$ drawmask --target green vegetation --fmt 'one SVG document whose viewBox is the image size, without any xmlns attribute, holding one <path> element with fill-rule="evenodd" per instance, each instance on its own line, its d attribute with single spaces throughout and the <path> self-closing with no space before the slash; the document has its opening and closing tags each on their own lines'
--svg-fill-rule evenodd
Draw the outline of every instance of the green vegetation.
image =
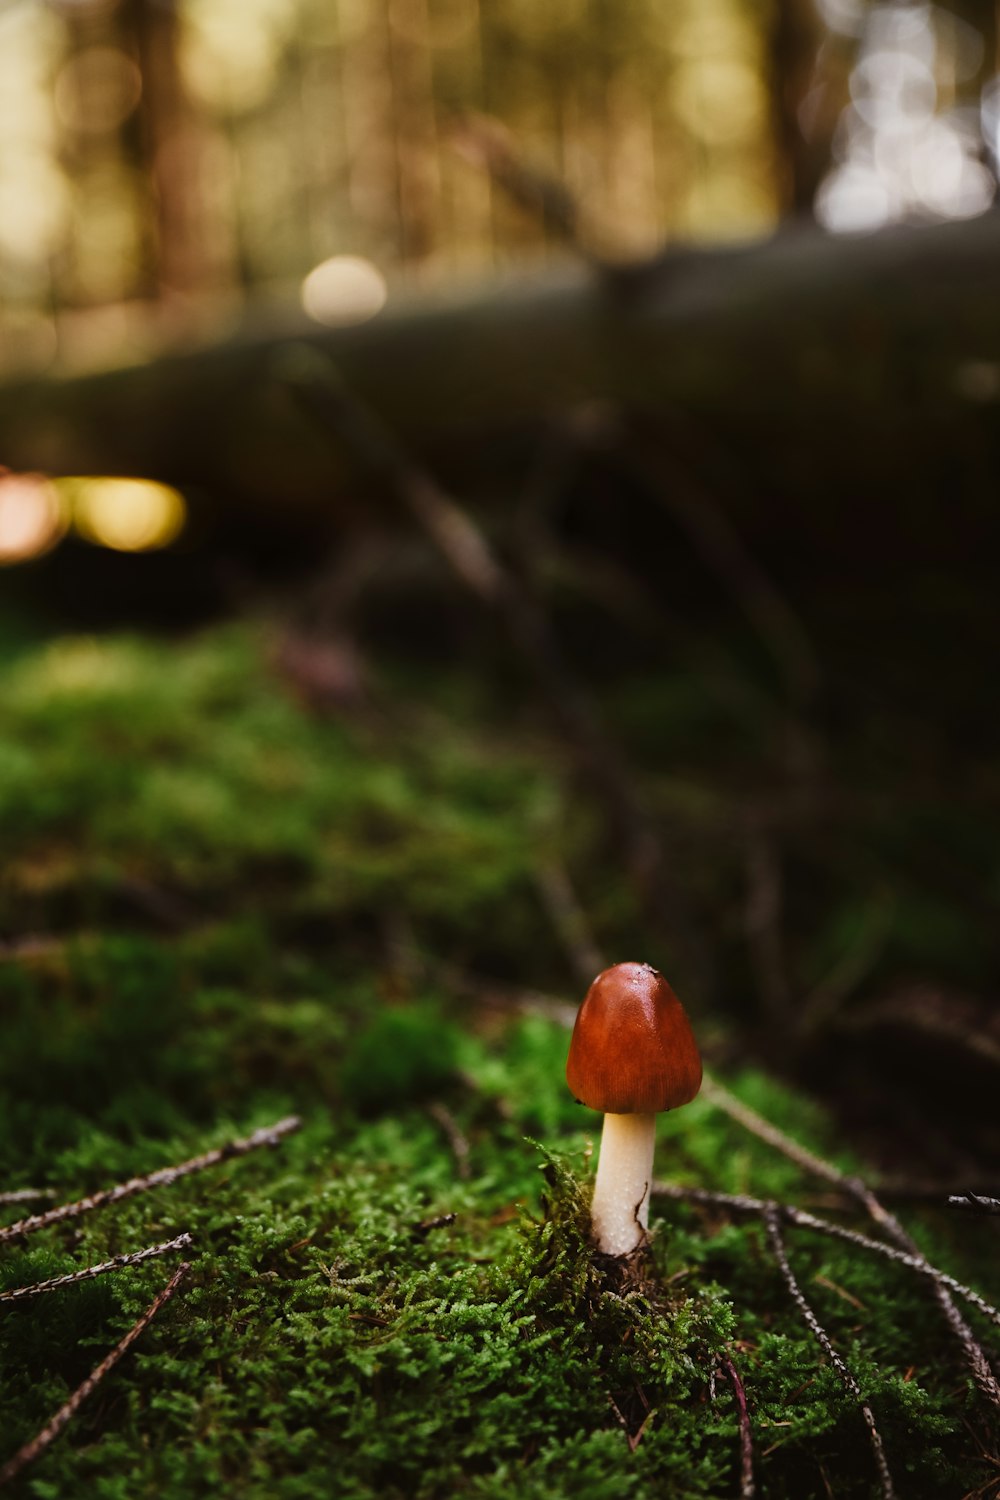
<svg viewBox="0 0 1000 1500">
<path fill-rule="evenodd" d="M 656 1237 L 642 1280 L 616 1284 L 594 1264 L 585 1238 L 588 1152 L 599 1122 L 572 1101 L 562 1079 L 567 1033 L 542 1004 L 530 1013 L 510 997 L 541 989 L 572 999 L 565 958 L 536 890 L 544 857 L 585 865 L 601 834 L 574 807 L 558 759 L 528 728 L 446 708 L 454 683 L 410 706 L 319 719 L 302 712 L 272 668 L 262 640 L 240 627 L 177 645 L 127 638 L 12 645 L 1 672 L 0 823 L 4 831 L 0 997 L 0 1188 L 50 1187 L 61 1201 L 194 1155 L 295 1111 L 304 1126 L 280 1145 L 0 1248 L 0 1291 L 190 1231 L 195 1240 L 190 1280 L 56 1443 L 12 1488 L 33 1497 L 343 1497 L 612 1500 L 737 1494 L 740 1440 L 734 1391 L 719 1369 L 728 1355 L 746 1383 L 761 1492 L 790 1500 L 878 1493 L 862 1415 L 797 1317 L 756 1223 L 733 1223 L 717 1211 L 653 1202 Z M 990 1494 L 997 1438 L 933 1301 L 909 1273 L 843 1245 L 789 1230 L 790 1256 L 803 1289 L 872 1403 L 901 1495 Z M 0 1310 L 0 1463 L 28 1440 L 134 1321 L 170 1275 L 157 1261 Z M 675 1181 L 807 1203 L 815 1185 L 703 1099 L 661 1121 L 658 1170 Z M 915 1229 L 932 1259 L 996 1300 L 1000 1288 L 982 1227 L 935 1216 Z M 753 1107 L 847 1167 L 821 1110 L 760 1073 L 743 1072 L 734 1085 Z M 623 943 L 639 929 L 617 882 L 593 885 L 600 935 Z"/>
</svg>

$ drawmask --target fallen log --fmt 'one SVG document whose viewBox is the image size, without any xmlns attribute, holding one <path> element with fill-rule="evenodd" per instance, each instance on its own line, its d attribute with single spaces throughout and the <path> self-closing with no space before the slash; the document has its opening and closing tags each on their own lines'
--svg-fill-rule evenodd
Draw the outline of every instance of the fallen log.
<svg viewBox="0 0 1000 1500">
<path fill-rule="evenodd" d="M 303 340 L 329 354 L 345 382 L 414 450 L 423 454 L 538 423 L 554 412 L 594 399 L 615 402 L 654 423 L 666 418 L 708 435 L 706 447 L 786 496 L 827 492 L 853 480 L 854 491 L 926 485 L 929 456 L 963 449 L 950 474 L 954 483 L 997 471 L 996 416 L 1000 397 L 1000 211 L 966 223 L 894 228 L 864 237 L 834 238 L 812 228 L 787 230 L 765 242 L 726 250 L 672 249 L 643 267 L 599 270 L 578 263 L 463 292 L 399 305 L 358 327 L 328 330 L 291 313 L 276 327 L 253 326 L 213 346 L 166 352 L 146 363 L 82 376 L 12 380 L 0 388 L 0 462 L 57 473 L 134 472 L 180 484 L 249 510 L 319 513 L 336 494 L 345 506 L 348 460 L 307 426 L 283 390 L 276 357 L 288 343 Z"/>
</svg>

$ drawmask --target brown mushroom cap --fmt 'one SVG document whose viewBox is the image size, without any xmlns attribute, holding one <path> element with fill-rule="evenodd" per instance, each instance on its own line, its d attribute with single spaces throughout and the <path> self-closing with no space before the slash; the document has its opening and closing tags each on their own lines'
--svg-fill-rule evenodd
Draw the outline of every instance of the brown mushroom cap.
<svg viewBox="0 0 1000 1500">
<path fill-rule="evenodd" d="M 602 972 L 592 983 L 578 1013 L 569 1050 L 566 1073 L 568 1086 L 579 1101 L 606 1114 L 658 1113 L 685 1104 L 697 1095 L 702 1079 L 701 1058 L 685 1011 L 668 983 L 651 965 L 622 962 Z"/>
</svg>

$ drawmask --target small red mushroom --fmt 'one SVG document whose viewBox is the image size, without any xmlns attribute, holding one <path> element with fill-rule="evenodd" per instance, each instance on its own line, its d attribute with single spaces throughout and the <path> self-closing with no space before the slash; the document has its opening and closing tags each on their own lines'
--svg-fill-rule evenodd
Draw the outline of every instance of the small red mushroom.
<svg viewBox="0 0 1000 1500">
<path fill-rule="evenodd" d="M 608 1256 L 630 1255 L 645 1241 L 655 1140 L 655 1114 L 690 1102 L 700 1089 L 703 1067 L 688 1017 L 669 984 L 649 964 L 621 963 L 602 972 L 593 982 L 578 1012 L 565 1071 L 569 1086 L 577 1100 L 605 1114 L 592 1209 L 592 1230 L 597 1249 Z"/>
</svg>

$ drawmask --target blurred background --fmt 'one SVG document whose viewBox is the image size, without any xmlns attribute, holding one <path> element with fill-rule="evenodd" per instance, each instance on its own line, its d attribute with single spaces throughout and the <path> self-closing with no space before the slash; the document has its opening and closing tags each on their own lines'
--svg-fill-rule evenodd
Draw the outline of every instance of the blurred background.
<svg viewBox="0 0 1000 1500">
<path fill-rule="evenodd" d="M 630 916 L 617 909 L 581 835 L 575 873 L 604 917 L 600 943 L 667 950 L 702 1001 L 753 1032 L 759 1056 L 799 1051 L 813 1083 L 834 1084 L 833 1052 L 882 1127 L 885 1059 L 912 1099 L 951 1057 L 950 1106 L 975 1114 L 978 1146 L 1000 1155 L 986 1107 L 1000 1053 L 994 986 L 1000 975 L 998 725 L 993 684 L 998 615 L 1000 334 L 996 197 L 1000 117 L 996 4 L 778 0 L 0 0 L 0 465 L 0 574 L 6 642 L 33 630 L 179 625 L 256 612 L 276 623 L 263 658 L 311 711 L 349 713 L 376 697 L 380 659 L 420 681 L 456 669 L 469 721 L 555 730 L 570 777 L 590 778 L 579 818 L 605 816 L 640 892 Z M 663 873 L 640 833 L 644 805 L 691 892 L 653 917 L 646 900 Z"/>
<path fill-rule="evenodd" d="M 590 246 L 614 260 L 649 256 L 667 242 L 741 241 L 768 234 L 788 216 L 814 217 L 832 234 L 981 214 L 994 201 L 998 120 L 996 7 L 985 0 L 879 4 L 858 0 L 551 0 L 196 0 L 5 0 L 0 9 L 0 373 L 44 368 L 56 358 L 80 366 L 142 352 L 151 324 L 221 331 L 246 305 L 302 300 L 315 316 L 362 318 L 377 311 L 391 288 L 428 288 L 537 263 L 562 251 L 546 213 L 526 214 L 482 167 L 484 154 L 508 141 L 525 167 L 545 174 L 571 195 Z"/>
</svg>

